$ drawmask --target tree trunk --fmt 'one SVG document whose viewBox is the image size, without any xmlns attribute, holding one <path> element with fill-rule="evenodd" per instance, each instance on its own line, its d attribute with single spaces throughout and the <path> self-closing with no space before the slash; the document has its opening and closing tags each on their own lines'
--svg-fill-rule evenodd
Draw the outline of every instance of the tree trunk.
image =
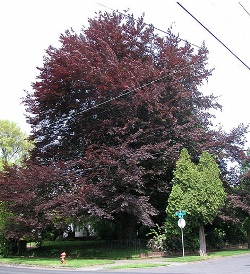
<svg viewBox="0 0 250 274">
<path fill-rule="evenodd" d="M 204 225 L 201 223 L 200 222 L 199 231 L 199 236 L 200 244 L 200 248 L 199 252 L 200 256 L 207 256 L 206 249 L 206 242 L 204 229 Z"/>
<path fill-rule="evenodd" d="M 247 236 L 248 234 L 248 249 L 250 249 L 250 227 L 248 230 Z"/>
<path fill-rule="evenodd" d="M 117 239 L 119 240 L 132 239 L 136 239 L 137 235 L 136 236 L 137 222 L 134 216 L 133 216 L 129 214 L 123 213 L 116 217 L 116 225 Z"/>
<path fill-rule="evenodd" d="M 247 239 L 248 249 L 250 249 L 250 218 L 248 217 L 247 217 L 244 222 L 244 226 L 246 230 L 247 235 Z"/>
</svg>

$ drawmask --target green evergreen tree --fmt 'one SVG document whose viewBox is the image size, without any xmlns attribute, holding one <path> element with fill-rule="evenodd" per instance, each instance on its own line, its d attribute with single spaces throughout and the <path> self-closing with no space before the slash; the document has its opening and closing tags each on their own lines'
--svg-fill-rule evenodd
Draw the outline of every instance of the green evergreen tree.
<svg viewBox="0 0 250 274">
<path fill-rule="evenodd" d="M 220 207 L 224 205 L 226 194 L 220 178 L 220 171 L 213 157 L 206 151 L 202 152 L 200 159 L 198 164 L 193 163 L 187 150 L 184 148 L 181 152 L 180 157 L 176 164 L 176 168 L 174 172 L 173 187 L 168 200 L 168 205 L 166 211 L 169 219 L 174 217 L 176 211 L 184 209 L 189 217 L 190 226 L 195 227 L 199 226 L 199 232 L 200 248 L 199 252 L 201 256 L 206 255 L 206 245 L 204 229 L 204 225 L 213 221 Z"/>
</svg>

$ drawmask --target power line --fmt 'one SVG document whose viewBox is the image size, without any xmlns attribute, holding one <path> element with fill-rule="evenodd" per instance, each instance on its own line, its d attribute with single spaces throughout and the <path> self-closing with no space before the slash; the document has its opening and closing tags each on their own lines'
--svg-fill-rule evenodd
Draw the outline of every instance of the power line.
<svg viewBox="0 0 250 274">
<path fill-rule="evenodd" d="M 171 74 L 169 74 L 159 78 L 158 78 L 147 83 L 138 87 L 123 93 L 115 97 L 113 97 L 105 101 L 87 109 L 81 111 L 71 116 L 73 117 L 77 116 L 88 111 L 92 109 L 94 109 L 98 107 L 108 103 L 122 97 L 127 95 L 133 92 L 150 85 L 154 83 L 164 79 L 170 75 Z"/>
<path fill-rule="evenodd" d="M 141 85 L 138 87 L 123 93 L 115 97 L 113 97 L 92 107 L 89 108 L 81 111 L 73 115 L 71 115 L 70 119 L 66 117 L 66 118 L 61 119 L 60 123 L 64 121 L 67 122 L 71 120 L 71 118 L 74 118 L 80 115 L 89 111 L 90 110 L 95 109 L 100 106 L 104 105 L 108 103 L 124 96 L 128 95 L 133 92 L 150 85 L 163 79 L 173 74 L 174 74 L 175 70 L 174 72 L 170 72 L 169 74 L 151 81 L 143 85 Z M 98 115 L 100 114 L 108 111 L 108 109 L 105 110 L 100 112 L 98 112 L 85 118 L 84 120 L 86 120 L 92 117 L 94 116 L 92 115 Z M 64 135 L 60 141 L 61 142 L 67 138 Z M 78 136 L 80 136 L 80 134 L 76 134 L 78 135 L 73 135 L 72 138 Z M 59 137 L 62 135 L 55 134 L 55 137 Z M 180 70 L 187 68 L 185 67 L 181 69 Z M 68 142 L 66 139 L 66 143 Z"/>
<path fill-rule="evenodd" d="M 105 101 L 88 108 L 81 111 L 72 115 L 71 118 L 73 118 L 77 116 L 87 112 L 98 107 L 106 104 L 113 101 L 130 94 L 131 93 L 148 86 L 152 84 L 160 81 L 170 76 L 175 74 L 177 71 L 180 72 L 185 69 L 190 67 L 190 65 L 179 68 L 173 68 L 173 71 L 168 73 L 168 74 L 150 81 L 133 89 L 125 91 L 122 93 Z M 86 118 L 92 117 L 92 115 L 88 117 Z M 101 113 L 106 111 L 104 111 L 100 112 Z M 96 113 L 97 116 L 99 113 Z M 66 117 L 65 120 L 68 120 Z"/>
<path fill-rule="evenodd" d="M 111 8 L 99 3 L 96 3 L 99 5 L 109 9 L 115 12 L 123 15 L 130 19 L 132 19 L 134 21 L 138 21 L 138 20 L 129 15 L 123 13 L 117 10 Z M 165 31 L 156 27 L 152 24 L 148 24 L 144 22 L 145 25 L 150 26 L 152 25 L 154 28 L 154 29 L 159 31 L 165 34 L 167 34 L 169 33 Z M 188 43 L 193 46 L 198 47 L 196 48 L 200 48 L 201 47 L 194 44 L 189 42 L 185 39 L 183 39 L 179 37 L 178 37 L 180 40 Z"/>
<path fill-rule="evenodd" d="M 85 109 L 79 112 L 64 118 L 60 119 L 61 124 L 63 122 L 67 123 L 68 122 L 73 118 L 77 117 L 77 116 L 87 112 L 92 109 L 96 109 L 98 107 L 106 104 L 110 102 L 123 97 L 132 93 L 133 92 L 143 88 L 152 84 L 156 82 L 158 82 L 172 75 L 176 74 L 176 72 L 180 72 L 188 68 L 192 67 L 193 63 L 189 65 L 183 66 L 182 68 L 174 67 L 171 70 L 168 74 L 161 77 L 155 79 L 145 84 L 141 85 L 136 88 L 129 90 L 125 91 L 121 94 L 115 97 L 113 97 L 107 100 L 87 109 Z M 111 108 L 100 111 L 89 116 L 84 118 L 83 120 L 86 120 L 92 117 L 92 119 L 94 115 L 98 115 L 108 111 Z M 54 134 L 54 137 L 61 138 L 59 141 L 62 143 L 68 136 L 62 136 L 58 131 L 57 134 Z M 70 139 L 81 135 L 79 134 L 73 134 Z M 143 139 L 147 137 L 142 137 L 138 139 Z M 150 131 L 145 134 L 151 133 L 151 131 Z M 70 143 L 67 141 L 66 139 L 66 143 Z"/>
<path fill-rule="evenodd" d="M 250 16 L 250 14 L 240 2 L 238 2 L 240 6 L 244 9 L 246 13 Z"/>
<path fill-rule="evenodd" d="M 191 66 L 184 66 L 184 67 L 177 69 L 178 68 L 173 68 L 173 71 L 162 77 L 158 78 L 138 87 L 123 93 L 115 97 L 113 97 L 92 107 L 79 112 L 73 115 L 72 114 L 70 118 L 65 118 L 61 119 L 61 122 L 65 121 L 66 122 L 67 122 L 71 120 L 71 118 L 74 118 L 83 113 L 85 113 L 92 109 L 94 109 L 102 105 L 104 105 L 112 101 L 122 97 L 131 93 L 135 91 L 159 81 L 168 77 L 175 74 L 177 71 L 179 72 L 186 69 L 187 68 Z M 63 140 L 64 142 L 67 141 L 63 144 L 69 144 L 69 143 L 71 139 L 82 135 L 78 133 L 71 136 L 69 140 L 65 140 L 70 136 L 61 136 L 61 134 L 55 134 L 54 137 L 59 137 L 57 138 L 63 137 L 59 140 L 62 145 Z M 108 109 L 103 110 L 105 111 L 98 112 L 94 114 L 84 118 L 82 121 L 86 120 L 90 118 L 93 118 L 94 115 L 98 115 L 108 111 L 110 108 Z M 156 132 L 150 131 L 145 133 L 147 134 L 147 135 L 152 132 L 153 132 L 153 136 L 155 133 Z M 147 138 L 147 136 L 143 137 L 140 137 L 139 140 Z"/>
<path fill-rule="evenodd" d="M 70 116 L 71 117 L 66 117 L 61 119 L 60 122 L 64 122 L 65 120 L 65 123 L 69 122 L 71 119 L 76 117 L 80 115 L 89 111 L 90 110 L 95 109 L 100 106 L 104 105 L 110 102 L 120 98 L 124 96 L 128 95 L 137 90 L 141 89 L 154 83 L 164 79 L 170 76 L 175 74 L 176 72 L 180 72 L 191 66 L 189 65 L 185 66 L 181 67 L 183 68 L 172 68 L 172 71 L 170 72 L 166 75 L 159 78 L 157 78 L 145 84 L 131 90 L 129 90 L 115 97 L 113 97 L 92 107 L 83 110 Z M 108 111 L 108 110 L 113 109 L 109 107 L 109 109 L 106 109 L 85 117 L 82 121 L 86 120 L 90 118 L 93 118 L 93 116 L 101 114 Z M 60 137 L 60 135 L 56 135 L 54 136 Z M 71 137 L 75 137 L 75 134 L 74 136 Z"/>
<path fill-rule="evenodd" d="M 217 37 L 207 28 L 193 15 L 183 6 L 178 2 L 176 3 L 185 11 L 194 19 L 208 32 L 220 43 L 236 58 L 249 70 L 250 70 L 250 67 L 245 63 L 233 52 Z"/>
</svg>

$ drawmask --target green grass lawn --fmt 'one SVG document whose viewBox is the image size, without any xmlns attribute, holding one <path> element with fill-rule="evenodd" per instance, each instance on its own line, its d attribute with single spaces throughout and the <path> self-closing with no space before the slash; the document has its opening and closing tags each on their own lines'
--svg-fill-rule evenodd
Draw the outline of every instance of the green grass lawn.
<svg viewBox="0 0 250 274">
<path fill-rule="evenodd" d="M 193 255 L 189 255 L 182 257 L 184 256 L 181 256 L 165 259 L 169 262 L 193 262 L 198 261 L 205 260 L 222 257 L 239 255 L 244 254 L 250 253 L 250 249 L 238 249 L 236 250 L 226 250 L 220 251 L 208 252 L 208 255 L 206 256 L 200 256 L 197 254 Z"/>
<path fill-rule="evenodd" d="M 207 256 L 201 258 L 198 254 L 192 255 L 178 256 L 165 257 L 159 262 L 148 262 L 147 258 L 139 261 L 134 261 L 139 258 L 141 253 L 147 253 L 147 250 L 143 249 L 139 250 L 116 249 L 106 247 L 103 242 L 71 241 L 62 241 L 60 242 L 45 242 L 42 247 L 37 248 L 32 244 L 28 244 L 29 250 L 20 256 L 4 258 L 0 258 L 0 264 L 30 265 L 54 267 L 72 267 L 77 268 L 98 265 L 109 265 L 109 268 L 141 268 L 159 266 L 166 266 L 173 262 L 192 262 L 211 259 L 220 257 L 231 256 L 250 253 L 250 250 L 245 248 L 234 250 L 226 250 L 214 252 L 209 252 Z M 60 254 L 65 251 L 67 255 L 66 265 L 62 265 L 60 261 Z M 116 260 L 127 260 L 123 263 L 118 265 L 114 264 Z"/>
<path fill-rule="evenodd" d="M 26 253 L 21 255 L 32 257 L 46 257 L 55 258 L 60 257 L 60 254 L 65 251 L 68 258 L 77 259 L 77 258 L 90 259 L 108 259 L 115 260 L 132 258 L 139 257 L 140 253 L 145 253 L 148 251 L 144 248 L 138 249 L 120 249 L 109 246 L 103 241 L 52 241 L 50 242 L 44 242 L 40 248 L 33 248 L 35 247 L 33 243 L 27 245 L 28 249 L 30 249 Z"/>
<path fill-rule="evenodd" d="M 15 257 L 10 258 L 0 258 L 0 264 L 5 264 L 26 265 L 42 266 L 59 267 L 72 267 L 77 268 L 96 265 L 108 264 L 112 264 L 115 262 L 112 260 L 90 259 L 70 259 L 66 260 L 66 263 L 62 265 L 60 261 L 60 259 L 46 258 L 37 258 L 17 257 Z"/>
</svg>

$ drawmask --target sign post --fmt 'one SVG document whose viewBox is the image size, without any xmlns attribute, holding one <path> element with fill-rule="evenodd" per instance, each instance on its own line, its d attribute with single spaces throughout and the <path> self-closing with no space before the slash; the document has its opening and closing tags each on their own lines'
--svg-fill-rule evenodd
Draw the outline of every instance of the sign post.
<svg viewBox="0 0 250 274">
<path fill-rule="evenodd" d="M 186 225 L 186 221 L 184 220 L 183 216 L 187 214 L 186 213 L 185 211 L 178 211 L 175 213 L 176 217 L 177 215 L 179 219 L 178 222 L 178 226 L 180 227 L 181 231 L 182 246 L 183 254 L 183 260 L 184 258 L 184 253 L 185 255 L 184 248 L 184 241 L 183 230 Z"/>
</svg>

